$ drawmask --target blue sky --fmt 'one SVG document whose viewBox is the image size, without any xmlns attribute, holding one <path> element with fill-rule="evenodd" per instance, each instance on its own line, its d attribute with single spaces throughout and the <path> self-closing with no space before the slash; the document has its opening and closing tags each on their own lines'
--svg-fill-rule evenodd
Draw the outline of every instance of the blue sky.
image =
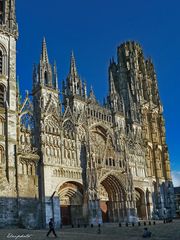
<svg viewBox="0 0 180 240">
<path fill-rule="evenodd" d="M 38 62 L 40 56 L 42 39 L 45 35 L 48 47 L 49 57 L 52 62 L 56 59 L 58 70 L 60 88 L 62 80 L 66 78 L 69 68 L 70 55 L 72 48 L 74 51 L 79 73 L 82 79 L 87 81 L 88 87 L 93 86 L 97 98 L 102 102 L 103 97 L 107 96 L 107 72 L 109 60 L 113 55 L 116 59 L 116 49 L 119 44 L 127 40 L 134 40 L 140 43 L 143 47 L 145 56 L 151 56 L 153 60 L 157 74 L 161 98 L 164 108 L 164 114 L 166 123 L 167 137 L 171 162 L 171 167 L 179 180 L 180 178 L 180 143 L 179 139 L 180 131 L 180 107 L 178 106 L 180 101 L 180 82 L 179 78 L 180 60 L 180 30 L 179 26 L 180 20 L 180 13 L 179 15 L 180 4 L 180 0 L 153 0 L 149 1 L 143 0 L 85 0 L 34 0 L 28 1 L 20 0 L 16 0 L 17 16 L 20 36 L 17 45 L 17 74 L 20 80 L 20 85 L 22 90 L 31 89 L 32 81 L 32 69 L 33 63 Z"/>
</svg>

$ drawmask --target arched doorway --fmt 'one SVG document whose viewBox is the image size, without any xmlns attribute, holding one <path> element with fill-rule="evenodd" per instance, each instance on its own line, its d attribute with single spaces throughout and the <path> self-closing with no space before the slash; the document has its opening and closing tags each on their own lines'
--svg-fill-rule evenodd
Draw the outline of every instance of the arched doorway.
<svg viewBox="0 0 180 240">
<path fill-rule="evenodd" d="M 100 206 L 102 213 L 102 218 L 103 222 L 116 222 L 123 221 L 126 215 L 126 207 L 125 202 L 126 200 L 125 191 L 121 183 L 118 178 L 112 175 L 108 175 L 105 179 L 102 180 L 99 188 Z"/>
<path fill-rule="evenodd" d="M 64 183 L 59 189 L 60 204 L 61 210 L 61 214 L 62 224 L 65 225 L 72 224 L 76 224 L 80 223 L 83 217 L 82 204 L 83 206 L 83 189 L 81 184 L 76 182 L 71 181 Z"/>
<path fill-rule="evenodd" d="M 136 199 L 136 203 L 137 215 L 139 219 L 147 219 L 147 210 L 146 205 L 145 194 L 143 190 L 139 188 L 135 188 Z"/>
</svg>

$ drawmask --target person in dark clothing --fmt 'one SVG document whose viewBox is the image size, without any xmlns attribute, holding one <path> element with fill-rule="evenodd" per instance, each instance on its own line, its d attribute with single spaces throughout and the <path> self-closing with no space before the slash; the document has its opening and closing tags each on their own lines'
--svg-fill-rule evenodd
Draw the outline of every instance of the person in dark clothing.
<svg viewBox="0 0 180 240">
<path fill-rule="evenodd" d="M 152 234 L 148 229 L 149 228 L 144 228 L 144 232 L 142 237 L 145 238 L 150 238 Z"/>
<path fill-rule="evenodd" d="M 51 232 L 52 232 L 55 237 L 57 237 L 56 232 L 55 234 L 54 223 L 53 218 L 51 218 L 49 222 L 49 230 L 47 234 L 47 238 Z"/>
</svg>

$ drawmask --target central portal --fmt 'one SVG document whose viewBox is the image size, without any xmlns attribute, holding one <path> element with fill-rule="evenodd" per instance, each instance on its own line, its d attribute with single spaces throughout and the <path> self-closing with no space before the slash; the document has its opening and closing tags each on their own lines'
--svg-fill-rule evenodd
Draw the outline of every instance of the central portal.
<svg viewBox="0 0 180 240">
<path fill-rule="evenodd" d="M 100 206 L 102 214 L 102 218 L 103 222 L 115 222 L 124 221 L 126 214 L 125 197 L 125 193 L 123 188 L 118 178 L 112 175 L 109 175 L 101 182 L 99 190 L 100 204 Z"/>
<path fill-rule="evenodd" d="M 74 182 L 66 182 L 60 187 L 59 192 L 60 201 L 61 213 L 62 224 L 65 225 L 76 224 L 81 223 L 81 222 L 83 219 L 83 213 L 82 209 L 83 199 L 83 192 L 82 185 L 78 183 Z"/>
</svg>

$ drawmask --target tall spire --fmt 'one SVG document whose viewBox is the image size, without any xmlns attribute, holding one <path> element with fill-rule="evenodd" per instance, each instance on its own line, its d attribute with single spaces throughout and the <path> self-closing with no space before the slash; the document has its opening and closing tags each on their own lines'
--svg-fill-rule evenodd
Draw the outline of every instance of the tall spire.
<svg viewBox="0 0 180 240">
<path fill-rule="evenodd" d="M 116 92 L 114 81 L 113 76 L 111 69 L 109 71 L 109 94 L 112 95 L 110 94 L 115 94 Z"/>
<path fill-rule="evenodd" d="M 42 49 L 40 57 L 40 61 L 38 65 L 39 66 L 34 66 L 33 73 L 33 88 L 35 88 L 41 86 L 50 88 L 58 90 L 58 81 L 56 65 L 55 63 L 53 67 L 52 67 L 49 61 L 47 49 L 46 42 L 45 38 L 43 38 L 42 45 Z"/>
<path fill-rule="evenodd" d="M 108 96 L 110 106 L 113 111 L 116 112 L 120 112 L 124 113 L 124 103 L 123 99 L 121 95 L 117 93 L 114 81 L 113 72 L 112 74 L 112 70 L 113 69 L 109 68 L 109 98 Z"/>
<path fill-rule="evenodd" d="M 45 63 L 49 63 L 48 55 L 47 50 L 46 41 L 44 36 L 42 44 L 41 60 L 41 61 Z"/>
<path fill-rule="evenodd" d="M 71 53 L 70 69 L 70 74 L 73 76 L 77 76 L 78 75 L 77 72 L 76 64 L 73 50 Z"/>
<path fill-rule="evenodd" d="M 70 69 L 69 73 L 67 77 L 66 83 L 67 89 L 67 93 L 70 95 L 78 95 L 82 97 L 83 97 L 83 85 L 81 80 L 79 76 L 77 71 L 75 59 L 73 51 L 72 51 L 71 55 L 70 64 Z"/>
</svg>

